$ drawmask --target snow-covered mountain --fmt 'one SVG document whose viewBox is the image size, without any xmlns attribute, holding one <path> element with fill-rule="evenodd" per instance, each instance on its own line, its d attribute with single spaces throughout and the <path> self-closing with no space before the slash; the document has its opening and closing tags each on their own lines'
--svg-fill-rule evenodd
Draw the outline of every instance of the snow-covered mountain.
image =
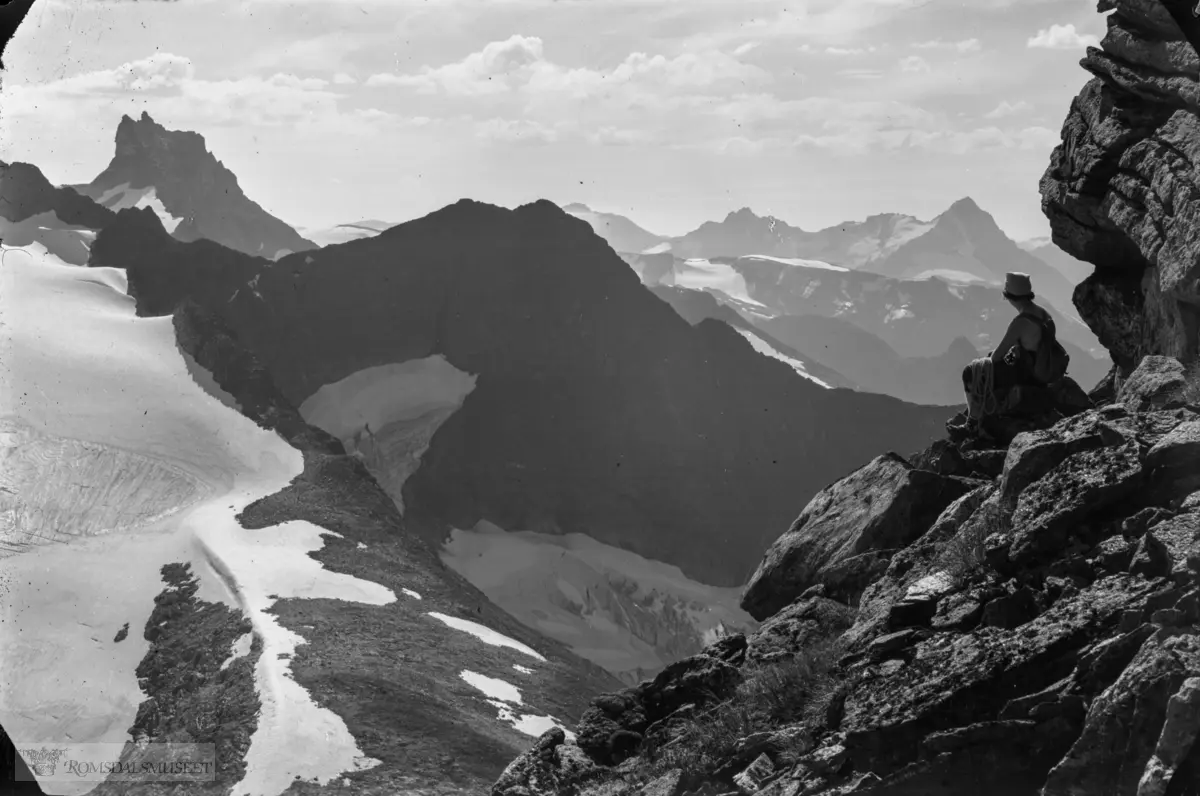
<svg viewBox="0 0 1200 796">
<path fill-rule="evenodd" d="M 594 211 L 586 205 L 579 203 L 572 203 L 562 206 L 564 211 L 587 222 L 595 232 L 607 241 L 617 253 L 632 252 L 641 252 L 664 241 L 665 237 L 656 235 L 642 228 L 627 218 L 618 214 Z"/>
<path fill-rule="evenodd" d="M 928 399 L 935 395 L 948 398 L 946 379 L 923 386 L 888 366 L 873 380 L 862 377 L 866 363 L 881 364 L 889 358 L 888 347 L 905 360 L 941 356 L 960 338 L 982 353 L 992 349 L 1001 338 L 1013 313 L 997 289 L 972 276 L 928 275 L 918 279 L 893 278 L 820 261 L 763 255 L 682 259 L 667 253 L 621 255 L 647 286 L 668 285 L 706 291 L 807 358 L 828 366 L 865 389 L 875 389 L 910 401 L 916 389 Z M 1057 318 L 1058 335 L 1072 356 L 1071 374 L 1088 389 L 1106 374 L 1111 364 L 1092 332 L 1072 315 Z M 809 328 L 814 337 L 808 341 L 763 325 L 764 321 L 782 316 L 812 316 L 845 320 L 876 338 L 855 358 L 855 346 L 863 344 L 852 328 L 829 324 Z M 960 345 L 948 356 L 955 361 L 968 350 Z M 838 338 L 838 342 L 819 342 L 825 334 Z M 949 361 L 941 361 L 934 369 L 950 369 Z M 816 345 L 832 345 L 831 351 L 821 352 Z"/>
<path fill-rule="evenodd" d="M 317 244 L 300 236 L 295 230 L 243 194 L 235 175 L 208 151 L 203 137 L 195 132 L 167 130 L 144 112 L 138 120 L 123 115 L 115 136 L 116 152 L 108 167 L 89 184 L 73 187 L 105 207 L 115 211 L 128 208 L 151 208 L 167 231 L 181 240 L 209 239 L 241 252 L 275 259 L 288 253 L 313 249 Z"/>
<path fill-rule="evenodd" d="M 746 207 L 731 213 L 722 222 L 707 222 L 685 236 L 668 241 L 672 252 L 679 258 L 723 258 L 757 255 L 791 259 L 799 258 L 904 279 L 920 279 L 939 275 L 958 282 L 976 281 L 1000 286 L 1007 271 L 1022 271 L 1031 274 L 1036 292 L 1050 302 L 1060 315 L 1076 315 L 1071 300 L 1073 285 L 1061 273 L 1025 251 L 1003 233 L 991 216 L 968 197 L 958 200 L 935 219 L 926 221 L 902 214 L 880 214 L 859 222 L 846 222 L 811 233 L 772 217 L 760 217 Z"/>
</svg>

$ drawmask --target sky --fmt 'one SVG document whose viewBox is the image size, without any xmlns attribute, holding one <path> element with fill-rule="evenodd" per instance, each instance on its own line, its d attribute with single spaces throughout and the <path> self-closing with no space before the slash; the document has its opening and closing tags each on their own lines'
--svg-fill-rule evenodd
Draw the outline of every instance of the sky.
<svg viewBox="0 0 1200 796">
<path fill-rule="evenodd" d="M 1090 77 L 1078 64 L 1107 26 L 1094 0 L 346 0 L 39 0 L 6 52 L 0 97 L 0 159 L 35 163 L 56 184 L 89 183 L 110 161 L 119 117 L 147 112 L 165 127 L 198 131 L 251 198 L 295 227 L 316 228 L 367 218 L 404 222 L 466 197 L 511 207 L 541 198 L 625 214 L 656 234 L 677 235 L 744 206 L 810 230 L 889 211 L 930 219 L 962 196 L 971 196 L 1016 240 L 1049 234 L 1037 190 L 1072 100 Z"/>
</svg>

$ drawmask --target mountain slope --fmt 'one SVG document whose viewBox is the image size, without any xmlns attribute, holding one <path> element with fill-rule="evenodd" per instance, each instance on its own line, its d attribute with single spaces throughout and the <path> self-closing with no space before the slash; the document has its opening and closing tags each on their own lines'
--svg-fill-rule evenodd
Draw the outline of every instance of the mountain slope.
<svg viewBox="0 0 1200 796">
<path fill-rule="evenodd" d="M 141 311 L 160 311 L 188 294 L 220 313 L 263 360 L 289 400 L 300 405 L 320 388 L 368 368 L 441 354 L 455 368 L 478 377 L 477 386 L 435 434 L 401 495 L 409 525 L 440 546 L 449 527 L 466 529 L 485 519 L 507 530 L 577 531 L 656 560 L 678 565 L 688 576 L 713 585 L 737 585 L 744 579 L 780 518 L 788 516 L 796 494 L 810 494 L 854 460 L 889 444 L 913 450 L 940 430 L 946 410 L 917 408 L 890 398 L 821 388 L 800 377 L 788 365 L 756 354 L 746 340 L 726 324 L 710 320 L 693 327 L 641 286 L 630 270 L 588 226 L 545 201 L 511 211 L 464 200 L 421 219 L 396 226 L 376 237 L 286 257 L 272 266 L 246 257 L 218 275 L 204 268 L 204 251 L 169 239 L 150 211 L 125 212 L 97 240 L 92 263 L 126 262 Z M 148 287 L 167 262 L 173 281 Z"/>
<path fill-rule="evenodd" d="M 613 249 L 619 253 L 628 252 L 641 252 L 662 242 L 666 238 L 654 234 L 642 228 L 627 218 L 617 214 L 594 211 L 585 204 L 573 203 L 563 206 L 564 211 L 588 223 L 596 234 L 605 239 Z"/>
<path fill-rule="evenodd" d="M 767 331 L 752 324 L 727 305 L 721 303 L 708 292 L 679 287 L 657 285 L 650 288 L 654 294 L 672 306 L 685 320 L 694 325 L 707 318 L 722 321 L 745 334 L 753 335 L 775 352 L 777 357 L 797 362 L 796 370 L 803 375 L 833 387 L 855 389 L 856 383 L 819 361 L 809 358 L 794 348 L 782 342 Z"/>
<path fill-rule="evenodd" d="M 0 690 L 0 721 L 18 748 L 38 748 L 51 739 L 115 743 L 127 762 L 141 754 L 130 740 L 213 743 L 217 751 L 217 789 L 270 796 L 324 785 L 364 793 L 477 793 L 528 740 L 580 708 L 583 689 L 615 687 L 616 680 L 514 620 L 439 562 L 427 546 L 405 531 L 402 514 L 361 464 L 330 435 L 305 423 L 260 365 L 211 314 L 187 302 L 171 316 L 138 318 L 123 269 L 69 267 L 34 249 L 6 248 L 0 279 L 0 394 L 40 398 L 0 403 L 0 577 L 5 589 L 4 689 Z M 81 794 L 93 783 L 42 781 L 44 792 Z M 129 782 L 109 782 L 90 790 L 97 796 L 127 794 Z"/>
<path fill-rule="evenodd" d="M 208 151 L 203 136 L 193 132 L 167 130 L 145 113 L 136 121 L 123 115 L 115 136 L 116 152 L 108 167 L 86 186 L 75 186 L 78 190 L 114 211 L 130 207 L 152 207 L 174 236 L 181 240 L 209 239 L 244 253 L 276 259 L 283 254 L 315 248 L 315 244 L 301 237 L 296 231 L 244 195 L 235 175 Z"/>
<path fill-rule="evenodd" d="M 1030 245 L 1021 245 L 1025 250 L 1059 272 L 1072 284 L 1077 284 L 1085 280 L 1094 270 L 1092 265 L 1075 258 L 1047 239 L 1025 242 Z"/>
<path fill-rule="evenodd" d="M 869 268 L 874 272 L 899 278 L 916 278 L 941 271 L 964 272 L 994 284 L 1002 284 L 1006 272 L 1016 271 L 1030 274 L 1035 292 L 1061 316 L 1064 312 L 1074 316 L 1075 310 L 1071 300 L 1073 285 L 1061 273 L 1022 249 L 1002 232 L 992 217 L 968 197 L 957 201 L 946 211 L 937 217 L 925 233 L 908 241 L 887 256 L 873 261 Z"/>
<path fill-rule="evenodd" d="M 844 319 L 817 315 L 783 315 L 768 319 L 757 319 L 756 324 L 797 351 L 827 367 L 854 374 L 850 377 L 865 390 L 890 395 L 915 403 L 945 405 L 958 405 L 965 401 L 960 371 L 981 353 L 963 337 L 956 337 L 944 353 L 928 357 L 902 357 L 881 338 Z"/>
<path fill-rule="evenodd" d="M 822 261 L 837 266 L 905 279 L 940 275 L 957 282 L 982 281 L 994 285 L 1001 284 L 1007 271 L 1025 271 L 1032 276 L 1036 292 L 1048 300 L 1061 314 L 1076 314 L 1071 299 L 1072 284 L 1056 270 L 1021 249 L 1000 230 L 993 218 L 968 197 L 960 200 L 930 222 L 899 214 L 879 214 L 860 222 L 846 222 L 814 232 L 805 231 L 772 217 L 760 217 L 746 207 L 732 213 L 720 222 L 707 222 L 685 236 L 669 240 L 671 251 L 679 258 L 727 259 L 753 255 Z"/>
<path fill-rule="evenodd" d="M 319 246 L 325 246 L 373 236 L 394 225 L 394 223 L 373 219 L 365 219 L 350 223 L 338 224 L 332 227 L 320 229 L 307 229 L 299 228 L 297 231 L 302 233 Z"/>
<path fill-rule="evenodd" d="M 115 214 L 68 187 L 53 187 L 37 167 L 26 163 L 0 163 L 0 239 L 9 247 L 37 246 L 64 262 L 79 266 L 86 263 L 90 246 L 97 230 L 115 218 Z"/>
</svg>

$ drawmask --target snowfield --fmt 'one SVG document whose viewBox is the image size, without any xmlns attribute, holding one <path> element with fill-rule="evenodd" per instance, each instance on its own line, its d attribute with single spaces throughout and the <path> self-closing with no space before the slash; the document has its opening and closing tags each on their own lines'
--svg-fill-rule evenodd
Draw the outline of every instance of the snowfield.
<svg viewBox="0 0 1200 796">
<path fill-rule="evenodd" d="M 197 597 L 245 611 L 264 647 L 254 676 L 262 711 L 246 757 L 246 776 L 231 792 L 237 796 L 275 796 L 297 779 L 325 783 L 345 772 L 370 766 L 339 716 L 321 707 L 290 677 L 290 655 L 303 638 L 280 627 L 268 610 L 277 598 L 320 597 L 382 605 L 397 599 L 388 588 L 323 569 L 308 553 L 323 546 L 324 530 L 302 521 L 256 530 L 243 529 L 234 518 L 248 503 L 285 488 L 302 470 L 302 455 L 280 438 L 227 407 L 190 376 L 199 367 L 180 356 L 170 317 L 137 319 L 123 270 L 67 266 L 39 248 L 3 248 L 0 276 L 0 395 L 17 397 L 0 407 L 3 502 L 0 506 L 0 629 L 5 643 L 0 649 L 0 719 L 16 743 L 124 742 L 144 696 L 134 671 L 149 647 L 141 632 L 164 586 L 159 568 L 171 562 L 189 563 L 201 586 Z M 96 783 L 44 782 L 48 793 L 81 795 Z M 249 639 L 236 643 L 230 659 L 249 652 Z M 119 643 L 113 637 L 126 623 L 132 631 Z"/>
<path fill-rule="evenodd" d="M 15 223 L 0 216 L 0 240 L 4 241 L 6 247 L 22 247 L 34 249 L 53 256 L 63 262 L 75 265 L 86 264 L 96 232 L 92 229 L 66 224 L 52 211 L 47 211 Z"/>
<path fill-rule="evenodd" d="M 660 283 L 697 290 L 711 289 L 748 304 L 760 307 L 766 306 L 751 297 L 744 277 L 730 265 L 712 262 L 702 258 L 685 259 L 682 264 L 677 263 L 673 273 L 663 278 Z"/>
<path fill-rule="evenodd" d="M 495 603 L 526 625 L 567 645 L 577 654 L 596 663 L 629 683 L 662 669 L 667 663 L 698 651 L 715 637 L 719 628 L 739 629 L 753 627 L 755 622 L 739 608 L 740 589 L 711 587 L 688 579 L 677 567 L 643 558 L 634 553 L 603 544 L 583 534 L 551 535 L 527 531 L 507 532 L 486 521 L 469 530 L 453 530 L 440 554 L 444 563 L 486 594 Z"/>
<path fill-rule="evenodd" d="M 851 269 L 822 261 L 798 258 L 783 258 L 765 255 L 744 255 L 738 260 L 755 261 L 765 261 L 778 263 L 795 267 L 800 267 L 841 272 L 847 272 Z"/>
<path fill-rule="evenodd" d="M 149 207 L 159 218 L 168 233 L 173 233 L 178 226 L 184 219 L 173 215 L 166 209 L 162 202 L 157 196 L 155 187 L 131 188 L 129 183 L 124 183 L 105 192 L 98 198 L 97 202 L 115 212 L 129 208 L 144 208 Z"/>
<path fill-rule="evenodd" d="M 475 386 L 476 377 L 456 369 L 440 354 L 431 357 L 364 369 L 331 384 L 323 385 L 298 408 L 305 420 L 339 438 L 349 453 L 360 457 L 400 510 L 404 509 L 401 493 L 405 480 L 416 470 L 434 432 L 460 406 Z"/>
<path fill-rule="evenodd" d="M 759 353 L 781 361 L 790 366 L 800 375 L 827 389 L 832 389 L 832 385 L 807 372 L 805 363 L 801 361 L 788 356 L 780 352 L 766 340 L 748 330 L 740 328 L 735 328 Z"/>
</svg>

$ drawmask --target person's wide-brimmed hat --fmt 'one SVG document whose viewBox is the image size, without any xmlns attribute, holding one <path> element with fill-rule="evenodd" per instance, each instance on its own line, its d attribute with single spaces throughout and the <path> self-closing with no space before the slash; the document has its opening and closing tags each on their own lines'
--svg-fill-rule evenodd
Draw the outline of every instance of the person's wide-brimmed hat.
<svg viewBox="0 0 1200 796">
<path fill-rule="evenodd" d="M 1006 274 L 1005 283 L 1003 293 L 1004 297 L 1011 300 L 1032 299 L 1034 295 L 1029 275 L 1017 272 L 1011 272 Z"/>
</svg>

